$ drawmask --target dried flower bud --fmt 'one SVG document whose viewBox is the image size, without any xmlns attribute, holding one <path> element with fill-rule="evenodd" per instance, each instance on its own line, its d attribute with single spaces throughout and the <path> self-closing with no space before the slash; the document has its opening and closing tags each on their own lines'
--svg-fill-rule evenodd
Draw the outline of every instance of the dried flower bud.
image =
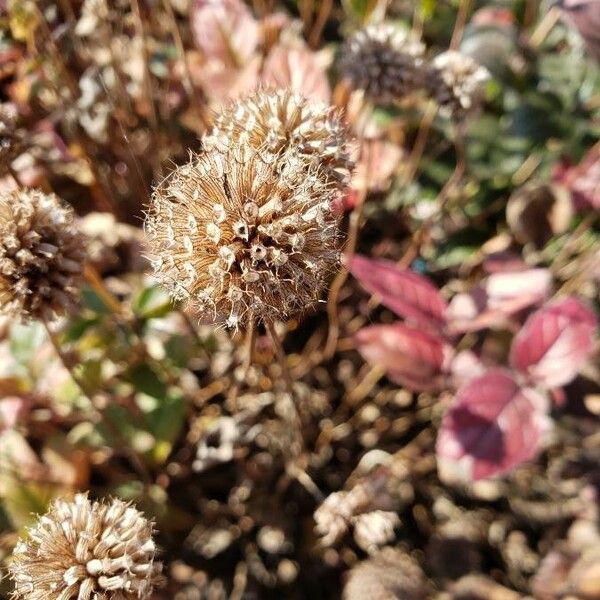
<svg viewBox="0 0 600 600">
<path fill-rule="evenodd" d="M 142 600 L 149 597 L 153 587 L 160 579 L 161 564 L 154 561 L 156 549 L 153 539 L 153 525 L 142 514 L 129 504 L 119 500 L 104 503 L 88 501 L 87 494 L 77 494 L 73 501 L 55 500 L 46 514 L 29 530 L 27 539 L 18 541 L 10 567 L 10 574 L 15 583 L 14 599 L 29 600 Z"/>
<path fill-rule="evenodd" d="M 366 96 L 376 103 L 390 103 L 416 90 L 420 84 L 425 46 L 408 31 L 390 24 L 379 24 L 368 26 L 354 34 L 343 47 L 340 68 L 344 76 L 348 78 L 354 87 L 365 91 Z"/>
<path fill-rule="evenodd" d="M 253 150 L 259 151 L 263 160 L 268 163 L 290 150 L 305 164 L 313 168 L 318 164 L 320 175 L 343 186 L 348 182 L 352 165 L 346 129 L 333 108 L 315 100 L 308 100 L 301 95 L 290 90 L 258 91 L 244 99 L 230 105 L 217 117 L 211 134 L 202 139 L 205 150 L 232 150 L 241 160 Z"/>
<path fill-rule="evenodd" d="M 362 600 L 367 598 L 371 600 L 418 600 L 430 597 L 423 573 L 417 564 L 406 554 L 395 548 L 387 547 L 369 559 L 360 563 L 351 569 L 343 594 L 343 600 Z"/>
<path fill-rule="evenodd" d="M 284 319 L 315 304 L 338 257 L 338 219 L 330 206 L 342 187 L 334 172 L 349 168 L 349 161 L 344 156 L 345 140 L 336 138 L 343 132 L 329 112 L 315 109 L 291 93 L 258 94 L 225 111 L 213 133 L 203 140 L 204 152 L 192 156 L 189 163 L 176 169 L 155 191 L 146 224 L 156 275 L 176 299 L 189 300 L 215 321 L 233 328 L 246 325 L 252 313 L 257 320 Z M 277 143 L 269 147 L 271 135 L 278 139 Z M 231 124 L 227 135 L 221 128 Z"/>
<path fill-rule="evenodd" d="M 455 51 L 446 51 L 433 59 L 427 75 L 427 86 L 431 95 L 437 100 L 442 114 L 459 119 L 476 108 L 481 100 L 485 84 L 490 78 L 489 72 L 470 57 Z"/>
<path fill-rule="evenodd" d="M 2 103 L 0 106 L 0 176 L 4 175 L 8 172 L 10 163 L 19 153 L 23 144 L 22 136 L 16 127 L 18 116 L 15 106 L 9 103 Z"/>
<path fill-rule="evenodd" d="M 0 196 L 0 313 L 36 319 L 48 320 L 69 311 L 75 305 L 82 278 L 82 262 L 85 257 L 85 238 L 76 227 L 72 209 L 64 205 L 55 195 L 33 190 L 16 190 Z"/>
</svg>

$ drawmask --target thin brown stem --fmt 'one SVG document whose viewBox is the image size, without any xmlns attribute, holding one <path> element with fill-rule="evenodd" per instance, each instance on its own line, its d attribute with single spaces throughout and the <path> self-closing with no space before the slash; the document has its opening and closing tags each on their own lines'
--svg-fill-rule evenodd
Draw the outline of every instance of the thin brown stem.
<svg viewBox="0 0 600 600">
<path fill-rule="evenodd" d="M 172 4 L 170 0 L 163 0 L 163 4 L 168 14 L 171 32 L 173 38 L 177 49 L 178 54 L 183 66 L 183 75 L 182 82 L 190 101 L 204 126 L 208 127 L 209 123 L 202 109 L 203 102 L 193 84 L 192 80 L 190 67 L 187 55 L 183 43 Z"/>
<path fill-rule="evenodd" d="M 122 314 L 122 307 L 119 301 L 106 287 L 100 275 L 91 264 L 87 263 L 84 267 L 84 276 L 89 285 L 100 298 L 105 305 L 114 313 L 118 315 Z"/>
<path fill-rule="evenodd" d="M 242 379 L 246 379 L 249 370 L 251 366 L 255 343 L 255 318 L 253 312 L 251 312 L 246 332 L 244 344 L 242 368 Z"/>
<path fill-rule="evenodd" d="M 349 274 L 347 267 L 342 267 L 333 282 L 331 286 L 327 304 L 327 310 L 329 322 L 327 342 L 323 351 L 322 358 L 327 359 L 332 357 L 335 352 L 340 332 L 338 306 L 339 296 Z M 355 253 L 358 242 L 360 228 L 362 221 L 364 205 L 368 192 L 371 174 L 371 146 L 367 145 L 366 163 L 367 167 L 363 186 L 358 195 L 356 206 L 354 207 L 350 217 L 349 230 L 347 242 L 344 252 L 345 259 L 350 258 Z M 361 136 L 361 142 L 364 142 L 364 129 Z"/>
<path fill-rule="evenodd" d="M 422 157 L 433 122 L 437 114 L 438 109 L 436 101 L 430 100 L 427 105 L 417 133 L 416 139 L 409 158 L 404 177 L 404 181 L 405 185 L 409 185 L 413 180 L 417 172 L 420 161 Z"/>
<path fill-rule="evenodd" d="M 461 0 L 450 44 L 450 50 L 457 50 L 461 43 L 469 11 L 471 4 L 471 0 Z"/>
<path fill-rule="evenodd" d="M 322 0 L 320 4 L 319 10 L 308 39 L 309 41 L 309 45 L 314 49 L 318 47 L 320 42 L 322 33 L 333 8 L 333 0 Z"/>
<path fill-rule="evenodd" d="M 298 398 L 294 391 L 293 381 L 291 376 L 282 342 L 276 330 L 274 324 L 270 321 L 266 321 L 265 326 L 271 339 L 276 356 L 282 372 L 282 376 L 289 395 L 293 413 L 290 425 L 299 437 L 300 445 L 302 442 L 302 438 L 300 430 L 300 426 L 302 422 L 307 420 L 308 416 L 302 405 L 298 402 Z"/>
</svg>

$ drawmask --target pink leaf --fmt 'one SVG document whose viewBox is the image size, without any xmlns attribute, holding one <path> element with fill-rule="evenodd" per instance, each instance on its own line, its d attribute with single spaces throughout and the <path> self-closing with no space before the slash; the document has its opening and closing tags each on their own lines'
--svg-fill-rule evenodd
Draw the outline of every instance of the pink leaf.
<svg viewBox="0 0 600 600">
<path fill-rule="evenodd" d="M 555 181 L 567 187 L 572 193 L 575 204 L 578 209 L 600 209 L 600 151 L 595 146 L 589 150 L 579 165 L 571 166 L 567 163 L 559 164 L 556 168 L 553 176 Z"/>
<path fill-rule="evenodd" d="M 513 341 L 510 356 L 510 362 L 513 367 L 523 373 L 534 383 L 546 388 L 558 387 L 566 384 L 574 378 L 591 354 L 598 326 L 597 318 L 591 310 L 575 297 L 568 297 L 546 305 L 530 316 Z"/>
<path fill-rule="evenodd" d="M 377 325 L 364 328 L 358 331 L 354 337 L 357 348 L 367 362 L 382 366 L 392 380 L 413 390 L 431 390 L 443 387 L 444 379 L 443 372 L 451 349 L 440 337 L 400 323 L 389 325 Z"/>
<path fill-rule="evenodd" d="M 319 54 L 303 47 L 298 48 L 281 45 L 276 45 L 271 50 L 265 60 L 262 77 L 263 82 L 268 86 L 280 88 L 290 88 L 295 91 L 300 92 L 303 96 L 324 102 L 329 103 L 331 92 L 324 66 L 324 62 Z"/>
<path fill-rule="evenodd" d="M 241 67 L 248 62 L 256 50 L 259 40 L 259 25 L 246 5 L 240 0 L 194 0 L 191 11 L 191 24 L 197 46 L 202 52 L 206 59 L 213 59 L 232 66 Z"/>
<path fill-rule="evenodd" d="M 382 303 L 397 314 L 434 327 L 439 329 L 444 326 L 445 320 L 444 314 L 448 306 L 437 289 L 427 278 L 412 271 L 401 269 L 392 262 L 384 260 L 370 259 L 356 254 L 349 261 L 348 265 L 351 272 L 370 293 L 378 296 Z"/>
<path fill-rule="evenodd" d="M 494 369 L 481 376 L 471 380 L 458 391 L 453 404 L 444 416 L 438 436 L 436 450 L 441 473 L 457 475 L 461 479 L 478 480 L 506 473 L 535 456 L 549 424 L 546 399 L 538 392 L 530 388 L 521 388 L 508 371 L 500 369 Z"/>
<path fill-rule="evenodd" d="M 367 189 L 380 191 L 388 188 L 391 179 L 396 171 L 402 157 L 402 152 L 398 145 L 379 139 L 372 139 L 364 138 L 361 143 L 358 162 L 354 171 L 352 181 L 352 186 L 359 190 L 363 190 Z"/>
<path fill-rule="evenodd" d="M 550 270 L 541 268 L 510 272 L 499 272 L 491 274 L 482 285 L 475 288 L 469 293 L 461 293 L 453 297 L 446 313 L 449 333 L 462 333 L 497 326 L 505 322 L 507 318 L 524 309 L 541 302 L 546 299 L 550 291 L 552 280 Z"/>
</svg>

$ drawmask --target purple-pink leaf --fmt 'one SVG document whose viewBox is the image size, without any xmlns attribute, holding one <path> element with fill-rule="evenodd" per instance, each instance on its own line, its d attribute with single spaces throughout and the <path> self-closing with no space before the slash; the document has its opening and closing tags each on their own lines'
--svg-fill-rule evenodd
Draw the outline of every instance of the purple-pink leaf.
<svg viewBox="0 0 600 600">
<path fill-rule="evenodd" d="M 289 88 L 300 93 L 307 98 L 318 100 L 326 103 L 330 102 L 331 92 L 326 72 L 327 63 L 324 55 L 303 47 L 294 47 L 278 44 L 271 49 L 263 64 L 262 81 L 268 87 Z"/>
<path fill-rule="evenodd" d="M 349 269 L 367 291 L 377 296 L 384 305 L 399 315 L 441 329 L 445 323 L 445 313 L 447 305 L 437 289 L 427 278 L 412 271 L 400 268 L 392 262 L 355 255 L 348 262 Z"/>
<path fill-rule="evenodd" d="M 445 378 L 443 373 L 452 349 L 438 336 L 400 323 L 390 325 L 374 325 L 359 330 L 354 337 L 356 347 L 367 362 L 383 367 L 392 380 L 413 390 L 432 390 L 442 388 Z"/>
<path fill-rule="evenodd" d="M 476 377 L 480 376 L 485 373 L 486 367 L 478 356 L 472 350 L 462 350 L 455 354 L 452 359 L 449 369 L 452 377 L 452 382 L 455 388 L 460 387 Z"/>
<path fill-rule="evenodd" d="M 452 405 L 444 416 L 438 436 L 436 450 L 441 474 L 445 479 L 477 480 L 505 474 L 520 464 L 534 457 L 550 424 L 547 414 L 547 400 L 534 389 L 520 387 L 509 372 L 501 369 L 493 369 L 481 376 L 471 380 L 458 391 Z"/>
<path fill-rule="evenodd" d="M 528 377 L 531 382 L 546 388 L 551 388 L 565 385 L 576 376 L 591 354 L 598 327 L 597 318 L 589 308 L 575 297 L 567 297 L 544 306 L 529 317 L 513 341 L 510 356 L 510 364 Z"/>
<path fill-rule="evenodd" d="M 242 0 L 193 0 L 191 11 L 191 24 L 197 46 L 202 52 L 206 60 L 217 60 L 225 64 L 240 68 L 247 63 L 253 55 L 259 42 L 260 31 L 258 22 L 254 18 L 250 10 Z"/>
<path fill-rule="evenodd" d="M 541 303 L 549 294 L 552 280 L 550 270 L 541 268 L 509 272 L 499 272 L 491 274 L 481 286 L 477 286 L 469 293 L 458 294 L 451 299 L 446 316 L 449 333 L 461 333 L 469 331 L 475 331 L 499 325 L 506 321 L 508 317 L 530 306 Z"/>
</svg>

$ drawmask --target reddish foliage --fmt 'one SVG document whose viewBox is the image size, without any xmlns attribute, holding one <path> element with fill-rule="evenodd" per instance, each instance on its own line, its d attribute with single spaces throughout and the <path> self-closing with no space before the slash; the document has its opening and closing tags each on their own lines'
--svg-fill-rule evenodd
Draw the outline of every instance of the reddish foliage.
<svg viewBox="0 0 600 600">
<path fill-rule="evenodd" d="M 414 390 L 429 390 L 440 388 L 444 382 L 443 371 L 450 349 L 440 337 L 400 323 L 389 325 L 377 325 L 364 328 L 357 332 L 354 339 L 358 350 L 368 362 L 380 365 L 385 368 L 391 379 Z"/>
<path fill-rule="evenodd" d="M 350 260 L 348 265 L 351 272 L 369 292 L 379 297 L 382 303 L 397 314 L 440 330 L 445 324 L 445 313 L 447 305 L 437 289 L 429 279 L 410 270 L 403 270 L 390 261 L 366 258 L 355 254 Z"/>
<path fill-rule="evenodd" d="M 535 456 L 548 423 L 545 397 L 531 388 L 521 388 L 509 372 L 501 369 L 494 369 L 481 376 L 471 380 L 458 391 L 453 404 L 444 416 L 437 443 L 437 452 L 442 470 L 449 467 L 460 471 L 460 476 L 468 479 L 477 480 L 503 474 Z"/>
<path fill-rule="evenodd" d="M 511 366 L 525 374 L 531 382 L 546 388 L 551 388 L 567 384 L 574 378 L 591 354 L 598 324 L 594 313 L 579 300 L 573 297 L 568 297 L 546 305 L 530 316 L 521 330 L 513 340 L 510 357 Z"/>
</svg>

